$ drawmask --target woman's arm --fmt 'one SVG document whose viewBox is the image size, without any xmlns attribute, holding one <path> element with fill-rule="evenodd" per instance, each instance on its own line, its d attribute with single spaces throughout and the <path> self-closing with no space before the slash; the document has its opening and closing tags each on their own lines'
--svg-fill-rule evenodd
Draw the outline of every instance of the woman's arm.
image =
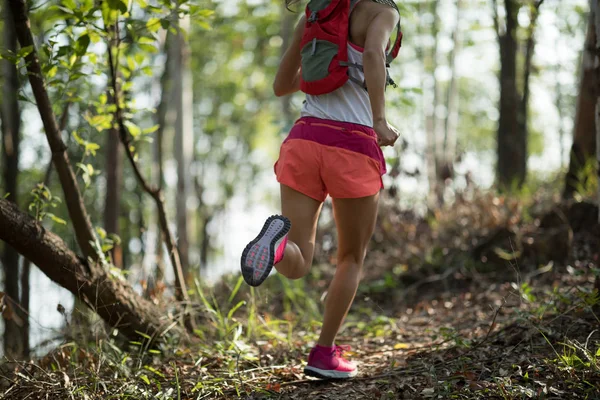
<svg viewBox="0 0 600 400">
<path fill-rule="evenodd" d="M 300 50 L 300 44 L 304 29 L 306 19 L 304 14 L 297 25 L 294 32 L 290 45 L 283 56 L 280 64 L 273 84 L 273 88 L 275 95 L 279 97 L 293 93 L 299 90 L 300 86 L 300 63 L 301 59 Z"/>
<path fill-rule="evenodd" d="M 374 128 L 378 135 L 380 144 L 383 145 L 393 145 L 398 136 L 397 131 L 387 123 L 385 109 L 385 99 L 384 95 L 387 77 L 386 66 L 386 58 L 385 49 L 391 34 L 396 26 L 399 17 L 396 11 L 391 8 L 380 11 L 371 21 L 367 30 L 363 55 L 363 64 L 365 76 L 365 80 L 370 100 L 373 117 Z"/>
</svg>

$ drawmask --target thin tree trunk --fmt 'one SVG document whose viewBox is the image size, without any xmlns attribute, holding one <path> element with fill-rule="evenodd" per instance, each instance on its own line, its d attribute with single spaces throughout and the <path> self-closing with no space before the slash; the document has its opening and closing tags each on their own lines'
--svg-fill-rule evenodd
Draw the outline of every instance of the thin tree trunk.
<svg viewBox="0 0 600 400">
<path fill-rule="evenodd" d="M 598 92 L 594 74 L 595 49 L 597 45 L 593 9 L 595 0 L 590 0 L 590 10 L 587 33 L 583 52 L 581 69 L 579 90 L 573 134 L 573 142 L 570 153 L 569 169 L 565 178 L 565 188 L 563 194 L 564 199 L 570 199 L 586 182 L 581 180 L 581 174 L 586 164 L 592 160 L 596 146 L 596 125 L 594 116 Z"/>
<path fill-rule="evenodd" d="M 596 62 L 595 76 L 596 96 L 596 115 L 595 119 L 596 125 L 596 148 L 597 170 L 597 176 L 600 182 L 600 88 L 597 86 L 600 86 L 600 40 L 596 40 L 595 44 Z M 600 0 L 594 0 L 594 5 L 593 10 L 595 26 L 596 38 L 600 38 Z M 599 207 L 598 223 L 600 223 L 600 183 L 598 185 L 598 199 L 597 199 Z M 596 276 L 595 287 L 600 291 L 600 276 Z"/>
<path fill-rule="evenodd" d="M 2 93 L 2 138 L 3 142 L 2 151 L 4 187 L 5 191 L 8 195 L 7 199 L 12 202 L 17 203 L 19 150 L 21 115 L 17 96 L 19 87 L 19 81 L 16 66 L 10 61 L 2 60 L 2 66 L 4 78 Z M 29 336 L 27 327 L 23 325 L 23 320 L 29 317 L 20 308 L 23 302 L 19 292 L 19 254 L 10 246 L 4 245 L 2 255 L 2 264 L 4 272 L 4 291 L 9 304 L 16 317 L 7 319 L 8 314 L 3 314 L 5 326 L 4 335 L 4 355 L 10 359 L 24 359 L 28 352 L 28 346 L 24 339 Z M 4 11 L 5 20 L 4 29 L 4 45 L 6 49 L 16 53 L 17 43 L 14 25 L 10 8 L 6 7 Z"/>
<path fill-rule="evenodd" d="M 191 184 L 191 178 L 190 174 L 193 146 L 193 92 L 190 59 L 190 48 L 185 37 L 190 27 L 189 15 L 179 21 L 179 31 L 174 41 L 175 45 L 173 78 L 174 84 L 174 96 L 176 113 L 175 136 L 175 156 L 177 163 L 177 173 L 178 177 L 176 201 L 177 205 L 177 224 L 178 246 L 184 275 L 189 274 L 189 237 L 187 201 Z"/>
<path fill-rule="evenodd" d="M 114 277 L 98 263 L 88 263 L 86 259 L 79 257 L 67 247 L 61 238 L 43 228 L 38 222 L 18 209 L 14 204 L 2 199 L 0 203 L 0 239 L 12 246 L 21 254 L 36 265 L 52 280 L 68 290 L 83 301 L 111 326 L 116 328 L 131 340 L 139 340 L 140 333 L 148 335 L 158 341 L 167 330 L 170 322 L 158 308 L 140 296 L 123 280 Z M 180 332 L 176 327 L 174 332 Z"/>
<path fill-rule="evenodd" d="M 432 4 L 431 12 L 434 17 L 431 34 L 434 38 L 434 44 L 431 53 L 431 67 L 430 74 L 433 84 L 433 97 L 428 100 L 424 99 L 425 125 L 427 144 L 426 154 L 427 174 L 429 183 L 428 200 L 428 206 L 431 210 L 439 205 L 439 184 L 437 171 L 438 163 L 439 144 L 437 135 L 436 107 L 439 101 L 439 83 L 436 78 L 435 73 L 438 63 L 438 58 L 437 37 L 439 29 L 440 20 L 437 12 L 440 0 L 435 0 Z"/>
<path fill-rule="evenodd" d="M 450 178 L 453 174 L 453 165 L 456 158 L 456 152 L 458 136 L 457 132 L 459 115 L 459 100 L 458 81 L 456 67 L 456 59 L 461 49 L 462 41 L 460 27 L 460 18 L 463 4 L 463 0 L 456 0 L 456 14 L 454 30 L 452 34 L 453 47 L 449 56 L 449 65 L 451 72 L 451 77 L 447 94 L 447 113 L 444 125 L 445 130 L 444 139 L 444 168 Z"/>
<path fill-rule="evenodd" d="M 520 99 L 517 88 L 517 55 L 518 47 L 516 34 L 517 26 L 517 16 L 519 7 L 515 0 L 505 0 L 505 21 L 506 29 L 503 35 L 498 33 L 501 66 L 500 75 L 500 105 L 499 109 L 500 115 L 497 136 L 497 180 L 501 189 L 510 189 L 515 182 L 519 187 L 523 182 L 525 175 L 526 142 L 519 124 L 518 118 Z"/>
<path fill-rule="evenodd" d="M 169 114 L 171 110 L 169 106 L 172 100 L 171 62 L 169 59 L 171 56 L 170 48 L 173 46 L 172 41 L 172 35 L 168 30 L 165 35 L 164 44 L 167 59 L 163 73 L 160 80 L 160 101 L 157 110 L 157 122 L 158 128 L 156 132 L 156 138 L 153 149 L 154 153 L 154 182 L 156 182 L 158 190 L 162 190 L 164 185 L 164 159 L 163 155 L 164 135 L 164 131 L 167 124 Z M 155 262 L 156 266 L 153 284 L 148 286 L 151 290 L 151 286 L 159 286 L 164 279 L 165 271 L 165 265 L 163 257 L 163 241 L 161 233 L 160 222 L 157 220 L 157 236 Z"/>
<path fill-rule="evenodd" d="M 565 131 L 563 121 L 564 117 L 563 104 L 563 87 L 559 80 L 559 75 L 561 71 L 561 65 L 557 63 L 555 73 L 555 94 L 556 92 L 555 100 L 555 104 L 557 111 L 559 121 L 558 124 L 559 146 L 560 160 L 560 169 L 564 168 L 565 150 L 564 143 Z"/>
<path fill-rule="evenodd" d="M 30 307 L 30 285 L 29 281 L 30 275 L 30 261 L 23 259 L 21 274 L 21 290 L 20 297 L 22 316 L 22 324 L 21 331 L 23 346 L 23 358 L 28 358 L 30 354 L 30 341 L 29 337 L 30 331 L 29 313 Z"/>
<path fill-rule="evenodd" d="M 520 102 L 520 108 L 518 116 L 519 121 L 520 135 L 523 144 L 524 156 L 520 161 L 522 170 L 519 178 L 520 184 L 524 183 L 526 176 L 527 166 L 529 129 L 528 131 L 529 113 L 530 81 L 532 67 L 533 57 L 535 50 L 535 32 L 540 11 L 539 10 L 544 0 L 537 0 L 532 8 L 530 8 L 530 23 L 528 28 L 527 39 L 525 47 L 525 58 L 524 65 L 522 98 Z"/>
<path fill-rule="evenodd" d="M 107 174 L 106 181 L 106 197 L 104 211 L 104 228 L 108 234 L 120 235 L 119 225 L 121 192 L 123 172 L 123 151 L 120 143 L 117 129 L 109 129 L 107 134 L 106 155 L 106 170 Z M 120 245 L 115 244 L 111 252 L 113 264 L 119 268 L 123 267 L 122 251 Z"/>
<path fill-rule="evenodd" d="M 73 224 L 76 238 L 80 248 L 85 256 L 97 261 L 101 255 L 95 251 L 94 245 L 97 241 L 78 186 L 75 175 L 71 166 L 65 145 L 60 134 L 45 85 L 28 20 L 25 0 L 10 0 L 9 4 L 13 15 L 18 40 L 22 48 L 31 46 L 33 50 L 25 58 L 29 79 L 32 89 L 43 124 L 46 136 L 52 152 L 52 158 L 60 180 L 70 218 Z"/>
</svg>

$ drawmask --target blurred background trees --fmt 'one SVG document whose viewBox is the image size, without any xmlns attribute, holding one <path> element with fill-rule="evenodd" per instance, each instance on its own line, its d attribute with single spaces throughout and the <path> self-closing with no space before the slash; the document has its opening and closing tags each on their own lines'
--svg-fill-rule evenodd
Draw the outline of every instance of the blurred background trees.
<svg viewBox="0 0 600 400">
<path fill-rule="evenodd" d="M 171 254 L 164 242 L 155 200 L 145 194 L 127 157 L 117 118 L 119 109 L 128 134 L 125 140 L 144 178 L 164 195 L 168 225 L 175 239 L 186 283 L 214 279 L 237 268 L 239 253 L 262 219 L 278 209 L 278 189 L 272 171 L 280 142 L 300 111 L 301 94 L 276 99 L 271 92 L 272 77 L 298 17 L 279 2 L 258 0 L 213 1 L 119 0 L 55 0 L 28 2 L 33 32 L 50 98 L 101 253 L 105 255 L 112 271 L 132 284 L 136 292 L 159 304 L 176 292 Z M 452 203 L 475 187 L 519 194 L 541 181 L 555 181 L 557 193 L 580 199 L 593 195 L 597 186 L 595 149 L 594 27 L 586 0 L 547 3 L 540 0 L 434 0 L 400 2 L 405 37 L 399 59 L 390 70 L 400 88 L 389 90 L 389 119 L 403 133 L 404 148 L 384 149 L 390 174 L 384 178 L 387 201 L 424 215 Z M 47 171 L 51 156 L 22 59 L 32 50 L 17 45 L 6 0 L 2 4 L 2 168 L 0 194 L 24 210 L 44 209 L 43 226 L 59 235 L 75 251 L 77 242 L 58 179 Z M 35 351 L 64 321 L 55 309 L 59 301 L 70 313 L 74 300 L 32 266 L 30 291 L 28 265 L 6 244 L 2 248 L 4 302 L 11 307 L 4 320 L 4 355 L 25 358 L 30 346 Z M 117 68 L 117 88 L 112 87 L 109 51 Z M 36 321 L 29 334 L 28 321 Z"/>
</svg>

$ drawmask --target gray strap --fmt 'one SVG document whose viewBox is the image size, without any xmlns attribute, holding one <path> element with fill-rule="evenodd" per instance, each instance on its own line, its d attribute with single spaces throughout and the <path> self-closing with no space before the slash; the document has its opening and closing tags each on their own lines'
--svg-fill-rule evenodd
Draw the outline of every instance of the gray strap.
<svg viewBox="0 0 600 400">
<path fill-rule="evenodd" d="M 358 79 L 350 75 L 348 77 L 350 81 L 351 81 L 358 85 L 364 89 L 367 90 L 366 84 L 365 82 Z"/>
<path fill-rule="evenodd" d="M 341 66 L 351 67 L 359 69 L 359 70 L 364 72 L 363 66 L 359 64 L 348 62 L 340 61 L 339 64 Z"/>
</svg>

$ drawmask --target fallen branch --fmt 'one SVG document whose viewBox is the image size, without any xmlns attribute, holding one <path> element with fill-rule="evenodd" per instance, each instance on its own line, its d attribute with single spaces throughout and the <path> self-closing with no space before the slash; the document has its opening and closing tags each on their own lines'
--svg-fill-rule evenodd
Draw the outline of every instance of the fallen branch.
<svg viewBox="0 0 600 400">
<path fill-rule="evenodd" d="M 160 340 L 167 330 L 176 328 L 167 326 L 171 323 L 154 304 L 138 295 L 127 282 L 113 275 L 98 263 L 90 263 L 70 250 L 61 238 L 45 229 L 36 221 L 28 215 L 19 210 L 17 206 L 4 199 L 0 199 L 0 238 L 37 266 L 52 280 L 68 290 L 83 301 L 110 325 L 116 328 L 131 340 L 138 340 L 141 334 L 148 335 L 155 339 Z"/>
</svg>

